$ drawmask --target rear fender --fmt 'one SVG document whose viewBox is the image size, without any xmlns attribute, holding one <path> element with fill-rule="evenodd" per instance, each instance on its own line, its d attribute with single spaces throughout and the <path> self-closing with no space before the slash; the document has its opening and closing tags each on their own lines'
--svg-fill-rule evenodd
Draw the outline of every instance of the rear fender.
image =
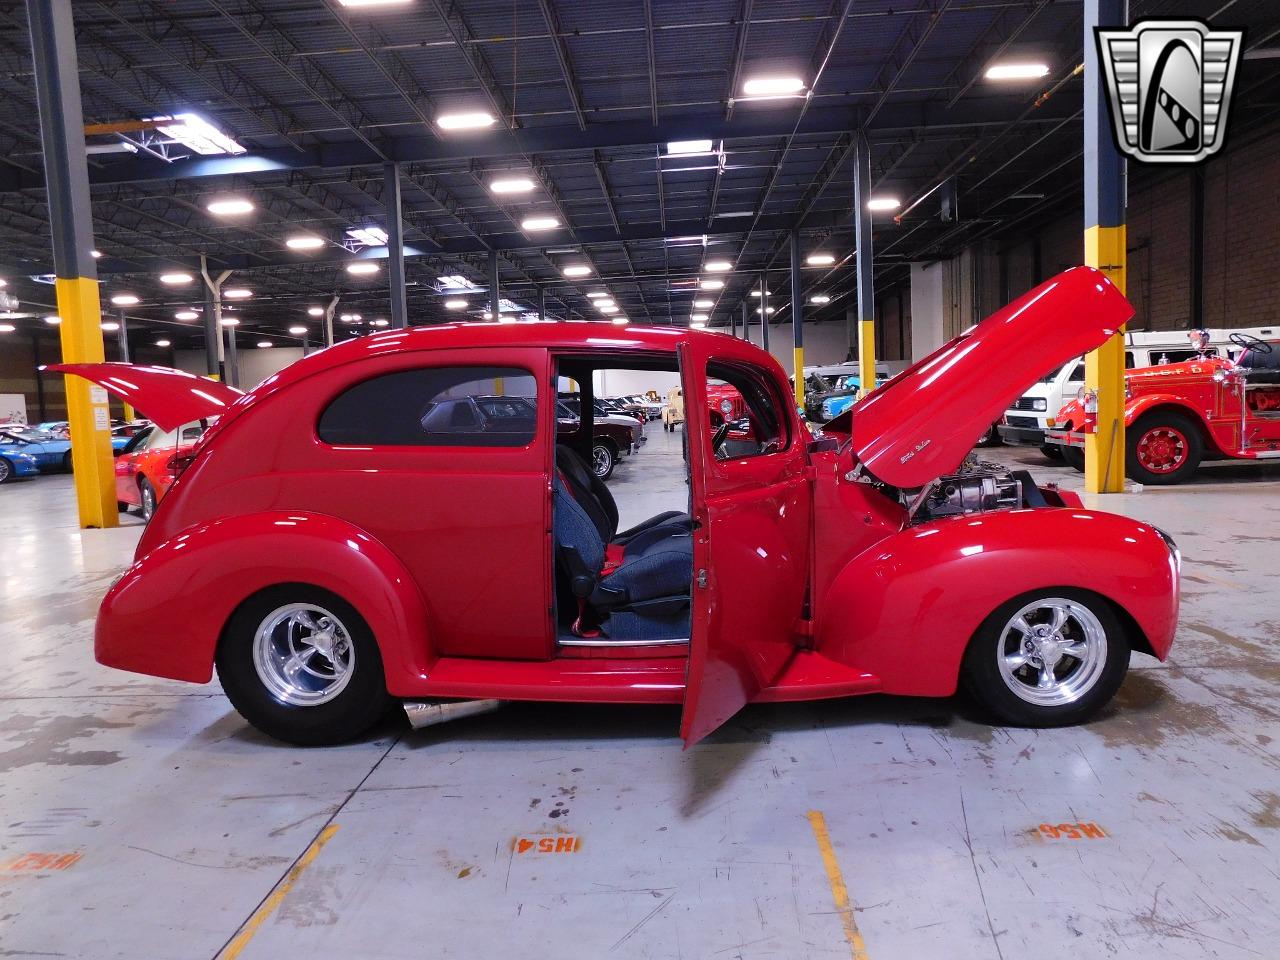
<svg viewBox="0 0 1280 960">
<path fill-rule="evenodd" d="M 187 528 L 138 559 L 112 587 L 101 604 L 95 634 L 95 659 L 109 667 L 203 684 L 211 679 L 215 651 L 224 627 L 238 606 L 255 593 L 278 584 L 301 583 L 326 589 L 350 603 L 366 621 L 378 642 L 390 693 L 405 696 L 420 686 L 434 657 L 429 644 L 429 623 L 425 603 L 407 570 L 385 546 L 351 524 L 330 516 L 300 512 L 267 512 L 221 519 Z"/>
<path fill-rule="evenodd" d="M 1162 660 L 1167 655 L 1177 621 L 1178 575 L 1176 558 L 1152 526 L 1111 514 L 1071 508 L 1043 508 L 1006 511 L 947 519 L 909 528 L 881 541 L 851 560 L 835 579 L 820 605 L 815 648 L 826 657 L 880 677 L 885 693 L 942 697 L 954 693 L 965 647 L 983 621 L 1004 602 L 1029 591 L 1050 588 L 1077 588 L 1097 593 L 1122 609 L 1142 633 L 1129 639 L 1134 649 L 1149 650 Z"/>
</svg>

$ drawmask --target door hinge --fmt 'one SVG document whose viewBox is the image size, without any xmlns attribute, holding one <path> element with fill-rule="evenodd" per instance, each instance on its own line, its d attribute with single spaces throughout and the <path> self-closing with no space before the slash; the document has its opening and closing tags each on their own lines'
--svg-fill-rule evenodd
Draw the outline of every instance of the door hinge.
<svg viewBox="0 0 1280 960">
<path fill-rule="evenodd" d="M 706 589 L 708 585 L 708 576 L 706 568 L 700 568 L 697 573 L 696 580 L 697 587 L 701 589 Z"/>
</svg>

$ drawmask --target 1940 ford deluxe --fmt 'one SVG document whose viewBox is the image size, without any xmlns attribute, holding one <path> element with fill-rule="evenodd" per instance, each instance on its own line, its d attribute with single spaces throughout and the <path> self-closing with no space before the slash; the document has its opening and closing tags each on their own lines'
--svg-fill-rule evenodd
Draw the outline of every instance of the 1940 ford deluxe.
<svg viewBox="0 0 1280 960">
<path fill-rule="evenodd" d="M 1016 724 L 1053 725 L 1082 721 L 1113 697 L 1134 650 L 1164 658 L 1176 628 L 1179 560 L 1171 539 L 1149 524 L 1082 508 L 1075 495 L 1037 486 L 1027 474 L 961 466 L 975 440 L 1038 375 L 1098 345 L 1132 316 L 1129 304 L 1101 273 L 1078 267 L 1050 280 L 890 381 L 813 437 L 797 415 L 784 370 L 768 353 L 738 339 L 709 332 L 575 323 L 434 326 L 384 332 L 342 343 L 298 361 L 244 395 L 177 371 L 113 364 L 60 366 L 119 393 L 163 427 L 218 413 L 138 543 L 136 559 L 101 603 L 95 655 L 105 665 L 167 678 L 206 683 L 216 669 L 231 702 L 252 724 L 274 737 L 298 743 L 335 743 L 361 734 L 398 699 L 411 711 L 438 699 L 683 703 L 682 736 L 696 743 L 749 702 L 808 700 L 875 692 L 950 696 L 961 678 L 993 715 Z M 567 376 L 582 386 L 584 411 L 590 411 L 593 370 L 679 371 L 686 404 L 689 505 L 621 532 L 610 490 L 590 472 L 591 423 L 557 437 L 556 384 Z M 745 416 L 712 426 L 707 389 L 726 384 L 742 395 Z M 455 414 L 475 397 L 497 412 L 482 422 Z"/>
</svg>

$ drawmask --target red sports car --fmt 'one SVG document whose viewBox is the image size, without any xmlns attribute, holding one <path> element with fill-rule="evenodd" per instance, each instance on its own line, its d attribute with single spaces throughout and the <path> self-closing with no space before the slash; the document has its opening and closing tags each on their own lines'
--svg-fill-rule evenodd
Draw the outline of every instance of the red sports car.
<svg viewBox="0 0 1280 960">
<path fill-rule="evenodd" d="M 181 459 L 189 454 L 212 420 L 203 420 L 181 425 L 176 430 L 166 430 L 156 426 L 135 433 L 115 460 L 115 471 L 117 504 L 121 511 L 137 508 L 144 519 L 150 520 L 158 503 L 168 490 L 174 480 L 175 458 Z"/>
<path fill-rule="evenodd" d="M 830 423 L 816 441 L 800 420 L 782 366 L 761 349 L 724 334 L 674 328 L 603 329 L 598 323 L 424 326 L 362 337 L 304 357 L 222 410 L 206 398 L 205 415 L 223 414 L 201 440 L 138 543 L 136 560 L 104 598 L 96 628 L 96 657 L 107 666 L 198 683 L 217 673 L 233 705 L 260 730 L 293 743 L 328 744 L 359 736 L 398 699 L 413 717 L 475 711 L 487 700 L 682 703 L 685 743 L 703 739 L 748 702 L 808 700 L 874 692 L 947 697 L 962 680 L 996 717 L 1017 724 L 1048 726 L 1083 721 L 1109 701 L 1126 673 L 1131 650 L 1166 656 L 1178 616 L 1179 559 L 1172 540 L 1148 523 L 1082 508 L 1077 498 L 1014 474 L 964 464 L 974 441 L 1039 374 L 1099 345 L 1133 315 L 1129 304 L 1101 272 L 1079 267 L 1054 278 L 944 346 Z M 686 401 L 689 511 L 667 512 L 619 532 L 617 504 L 590 472 L 591 430 L 558 436 L 553 385 L 566 376 L 581 384 L 588 411 L 593 373 L 607 367 L 679 373 Z M 167 429 L 187 423 L 208 382 L 156 367 L 60 366 L 115 390 Z M 508 430 L 476 432 L 464 415 L 427 417 L 442 401 L 494 394 L 497 380 L 506 394 L 528 397 L 537 413 Z M 742 397 L 751 440 L 727 448 L 729 421 L 712 429 L 708 387 L 729 383 Z"/>
</svg>

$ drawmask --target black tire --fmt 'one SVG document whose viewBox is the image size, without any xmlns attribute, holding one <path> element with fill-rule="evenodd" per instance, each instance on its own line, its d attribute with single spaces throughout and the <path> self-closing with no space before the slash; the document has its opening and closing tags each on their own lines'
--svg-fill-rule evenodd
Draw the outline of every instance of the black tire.
<svg viewBox="0 0 1280 960">
<path fill-rule="evenodd" d="M 337 745 L 361 736 L 384 717 L 395 703 L 387 692 L 379 649 L 370 629 L 354 608 L 333 593 L 309 585 L 297 584 L 271 588 L 248 599 L 235 611 L 222 632 L 215 659 L 219 680 L 233 707 L 257 730 L 277 740 L 303 746 Z M 350 639 L 354 653 L 351 676 L 339 693 L 327 702 L 310 705 L 298 705 L 285 702 L 271 692 L 255 664 L 255 638 L 259 627 L 277 611 L 290 604 L 310 604 L 331 612 L 341 623 Z"/>
<path fill-rule="evenodd" d="M 156 491 L 148 479 L 142 477 L 138 480 L 139 498 L 140 505 L 139 512 L 144 521 L 149 521 L 154 514 L 158 501 Z"/>
<path fill-rule="evenodd" d="M 1082 448 L 1076 447 L 1064 446 L 1062 449 L 1062 457 L 1065 463 L 1078 472 L 1083 473 L 1085 469 L 1085 455 Z"/>
<path fill-rule="evenodd" d="M 593 453 L 592 468 L 597 478 L 603 481 L 609 479 L 613 472 L 618 459 L 616 451 L 611 444 L 604 442 L 596 442 L 593 447 Z"/>
<path fill-rule="evenodd" d="M 126 513 L 130 510 L 130 505 L 123 501 L 117 501 L 117 508 L 118 512 L 122 513 Z"/>
<path fill-rule="evenodd" d="M 996 424 L 991 424 L 977 441 L 976 446 L 982 446 L 982 447 L 1003 445 L 1003 441 L 998 432 Z"/>
<path fill-rule="evenodd" d="M 1171 485 L 1180 483 L 1196 472 L 1203 456 L 1203 442 L 1198 425 L 1186 416 L 1171 412 L 1155 412 L 1142 418 L 1126 431 L 1126 473 L 1136 482 L 1155 485 Z M 1168 470 L 1153 470 L 1144 465 L 1144 452 L 1139 448 L 1158 432 L 1167 438 L 1177 437 L 1172 446 L 1179 450 L 1174 456 L 1175 468 Z"/>
<path fill-rule="evenodd" d="M 0 457 L 0 484 L 11 482 L 15 477 L 15 472 L 11 463 L 7 458 Z"/>
<path fill-rule="evenodd" d="M 1057 462 L 1062 462 L 1064 458 L 1063 452 L 1064 448 L 1055 444 L 1045 444 L 1039 447 L 1040 452 L 1049 460 Z"/>
<path fill-rule="evenodd" d="M 1012 599 L 998 608 L 980 626 L 969 643 L 962 665 L 962 679 L 967 690 L 980 705 L 1006 724 L 1028 727 L 1056 727 L 1081 723 L 1091 718 L 1113 698 L 1126 674 L 1130 658 L 1129 638 L 1109 602 L 1102 597 L 1087 591 L 1067 588 L 1049 588 L 1031 592 Z M 1092 670 L 1080 676 L 1082 680 L 1092 675 L 1091 683 L 1081 688 L 1078 698 L 1070 702 L 1050 704 L 1032 703 L 1015 693 L 1003 676 L 998 662 L 1018 634 L 1012 631 L 1005 633 L 1015 615 L 1024 607 L 1049 598 L 1064 599 L 1090 612 L 1105 637 L 1105 656 L 1100 654 L 1094 661 Z M 1070 670 L 1085 668 L 1085 661 L 1063 658 L 1064 681 L 1071 676 Z"/>
<path fill-rule="evenodd" d="M 73 465 L 72 452 L 69 450 L 64 453 L 62 460 L 62 468 L 68 472 L 73 472 Z"/>
</svg>

